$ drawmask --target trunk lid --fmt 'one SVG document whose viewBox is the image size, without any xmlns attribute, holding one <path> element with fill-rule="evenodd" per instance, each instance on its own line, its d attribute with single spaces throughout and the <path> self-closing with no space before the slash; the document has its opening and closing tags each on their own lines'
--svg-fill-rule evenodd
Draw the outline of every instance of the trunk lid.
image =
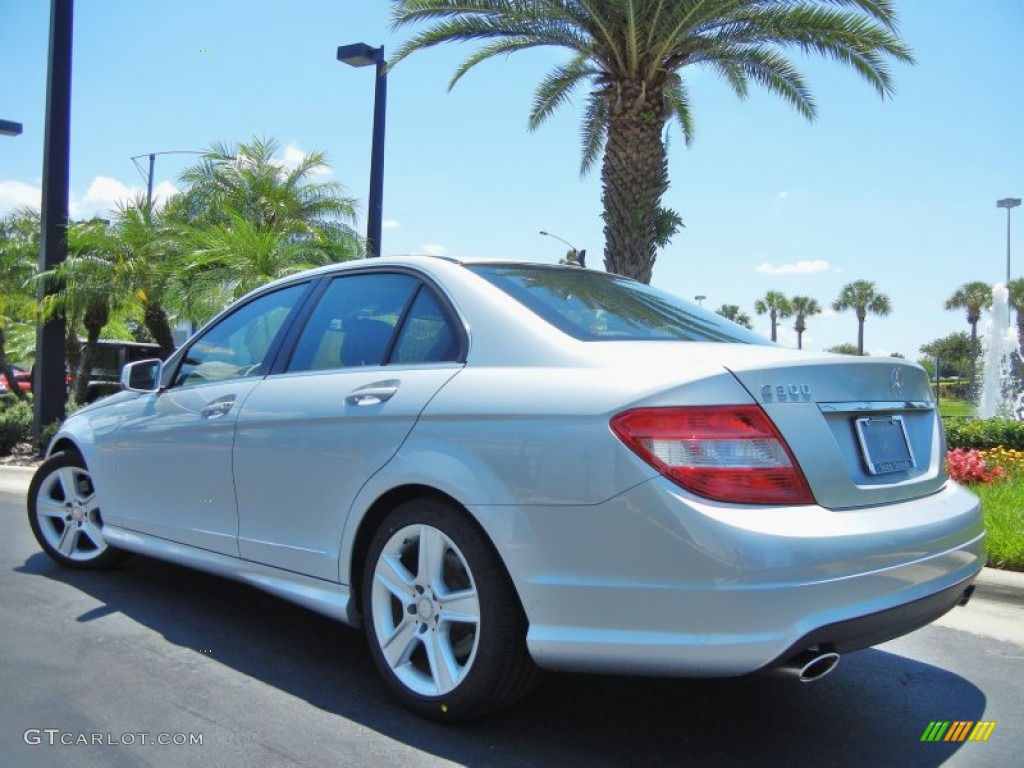
<svg viewBox="0 0 1024 768">
<path fill-rule="evenodd" d="M 917 498 L 938 491 L 946 481 L 944 466 L 945 445 L 939 416 L 925 372 L 916 365 L 899 359 L 820 356 L 794 358 L 787 355 L 774 362 L 737 359 L 725 365 L 770 417 L 790 447 L 820 505 L 834 509 L 868 506 Z"/>
</svg>

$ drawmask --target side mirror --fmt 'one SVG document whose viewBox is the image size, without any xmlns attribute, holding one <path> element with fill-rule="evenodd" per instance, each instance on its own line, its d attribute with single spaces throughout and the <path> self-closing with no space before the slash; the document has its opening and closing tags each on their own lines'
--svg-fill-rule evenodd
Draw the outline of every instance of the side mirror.
<svg viewBox="0 0 1024 768">
<path fill-rule="evenodd" d="M 122 389 L 129 391 L 142 392 L 154 392 L 159 390 L 159 385 L 162 369 L 162 362 L 157 359 L 151 359 L 134 362 L 126 365 L 121 371 L 120 382 Z"/>
</svg>

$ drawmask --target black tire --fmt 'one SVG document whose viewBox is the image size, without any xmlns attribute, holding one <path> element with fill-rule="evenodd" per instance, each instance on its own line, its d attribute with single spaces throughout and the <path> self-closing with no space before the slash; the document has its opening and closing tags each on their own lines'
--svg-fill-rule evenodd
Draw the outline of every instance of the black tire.
<svg viewBox="0 0 1024 768">
<path fill-rule="evenodd" d="M 128 554 L 107 544 L 102 537 L 102 520 L 97 492 L 84 462 L 76 452 L 58 452 L 46 460 L 35 473 L 29 487 L 27 499 L 29 524 L 36 539 L 48 556 L 65 567 L 81 569 L 100 569 L 112 567 L 123 561 Z"/>
<path fill-rule="evenodd" d="M 526 649 L 527 620 L 517 595 L 503 565 L 488 540 L 463 509 L 441 500 L 427 497 L 404 502 L 386 517 L 371 540 L 362 579 L 361 597 L 365 631 L 372 656 L 388 687 L 406 706 L 424 716 L 443 721 L 462 721 L 477 718 L 516 702 L 533 688 L 541 675 Z M 439 655 L 449 663 L 435 661 Z M 432 570 L 437 576 L 423 575 Z"/>
</svg>

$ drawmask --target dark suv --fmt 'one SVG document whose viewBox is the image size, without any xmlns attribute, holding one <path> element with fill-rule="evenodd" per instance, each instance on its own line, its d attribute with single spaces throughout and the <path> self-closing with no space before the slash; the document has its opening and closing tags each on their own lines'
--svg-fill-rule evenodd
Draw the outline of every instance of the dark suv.
<svg viewBox="0 0 1024 768">
<path fill-rule="evenodd" d="M 97 346 L 84 402 L 90 403 L 104 396 L 120 391 L 120 374 L 123 367 L 129 363 L 146 359 L 161 358 L 160 349 L 157 344 L 110 340 L 99 340 Z"/>
</svg>

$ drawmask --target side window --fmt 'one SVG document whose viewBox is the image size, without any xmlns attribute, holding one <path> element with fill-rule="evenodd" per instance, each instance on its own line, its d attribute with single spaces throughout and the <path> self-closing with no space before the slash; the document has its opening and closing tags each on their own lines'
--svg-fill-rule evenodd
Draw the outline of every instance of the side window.
<svg viewBox="0 0 1024 768">
<path fill-rule="evenodd" d="M 452 361 L 457 358 L 459 351 L 458 336 L 453 328 L 433 291 L 424 286 L 419 292 L 405 319 L 391 358 L 391 362 L 408 364 Z"/>
<path fill-rule="evenodd" d="M 221 381 L 248 376 L 263 376 L 267 369 L 267 354 L 293 308 L 307 289 L 307 284 L 298 284 L 255 299 L 229 315 L 205 332 L 191 344 L 176 375 L 174 386 L 190 386 L 215 381 Z"/>
<path fill-rule="evenodd" d="M 323 294 L 300 336 L 287 371 L 328 370 L 346 367 L 383 365 L 396 327 L 419 284 L 418 280 L 407 274 L 370 273 L 335 278 Z"/>
</svg>

